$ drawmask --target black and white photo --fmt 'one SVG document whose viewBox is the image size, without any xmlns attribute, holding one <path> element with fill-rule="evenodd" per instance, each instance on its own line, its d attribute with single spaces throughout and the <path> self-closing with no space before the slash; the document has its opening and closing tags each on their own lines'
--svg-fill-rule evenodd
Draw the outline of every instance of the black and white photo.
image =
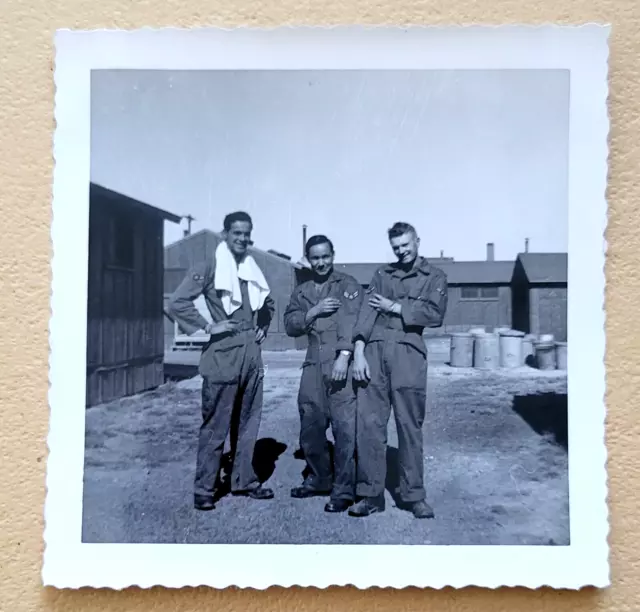
<svg viewBox="0 0 640 612">
<path fill-rule="evenodd" d="M 218 31 L 60 32 L 57 40 L 50 421 L 44 581 L 59 586 L 189 585 L 240 586 L 356 584 L 366 586 L 603 586 L 608 583 L 604 411 L 604 245 L 607 142 L 607 27 L 502 28 L 350 28 Z"/>
</svg>

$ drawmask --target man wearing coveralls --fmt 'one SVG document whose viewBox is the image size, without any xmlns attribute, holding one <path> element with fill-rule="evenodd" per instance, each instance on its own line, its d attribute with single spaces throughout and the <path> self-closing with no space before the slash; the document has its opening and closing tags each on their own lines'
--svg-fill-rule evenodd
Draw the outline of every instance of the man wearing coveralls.
<svg viewBox="0 0 640 612">
<path fill-rule="evenodd" d="M 384 510 L 384 496 L 386 473 L 387 424 L 393 407 L 398 436 L 399 476 L 398 495 L 403 507 L 412 511 L 416 518 L 433 518 L 433 510 L 425 501 L 422 427 L 424 422 L 426 407 L 427 353 L 422 335 L 424 329 L 442 326 L 448 299 L 446 274 L 418 255 L 419 239 L 414 228 L 407 223 L 397 222 L 388 232 L 389 241 L 398 262 L 380 267 L 373 276 L 354 329 L 355 345 L 353 375 L 360 385 L 357 396 L 357 496 L 363 498 L 349 510 L 349 515 L 362 517 Z"/>
<path fill-rule="evenodd" d="M 215 506 L 216 488 L 225 441 L 230 431 L 232 469 L 231 478 L 231 492 L 235 495 L 243 495 L 256 499 L 271 499 L 274 493 L 261 485 L 252 467 L 253 455 L 261 418 L 264 374 L 260 345 L 264 340 L 274 312 L 274 303 L 263 275 L 248 251 L 251 242 L 252 220 L 246 212 L 228 214 L 224 221 L 223 242 L 217 247 L 215 257 L 191 269 L 170 300 L 169 313 L 185 333 L 192 334 L 202 329 L 211 337 L 203 349 L 198 370 L 203 377 L 202 392 L 202 424 L 200 430 L 195 481 L 194 504 L 197 510 L 212 510 Z M 195 306 L 193 301 L 202 295 L 214 323 L 208 323 Z"/>
<path fill-rule="evenodd" d="M 355 497 L 355 454 L 356 416 L 355 395 L 350 374 L 350 363 L 353 350 L 353 328 L 362 300 L 363 289 L 353 277 L 341 273 L 333 269 L 334 251 L 333 244 L 326 236 L 318 235 L 310 238 L 305 245 L 306 257 L 312 269 L 313 277 L 296 288 L 285 311 L 284 320 L 287 335 L 294 337 L 308 335 L 308 347 L 299 389 L 298 402 L 301 421 L 300 444 L 306 460 L 309 474 L 301 485 L 292 489 L 291 496 L 297 498 L 332 495 L 325 507 L 326 512 L 342 512 L 352 505 Z M 335 443 L 333 467 L 326 433 L 330 423 Z"/>
</svg>

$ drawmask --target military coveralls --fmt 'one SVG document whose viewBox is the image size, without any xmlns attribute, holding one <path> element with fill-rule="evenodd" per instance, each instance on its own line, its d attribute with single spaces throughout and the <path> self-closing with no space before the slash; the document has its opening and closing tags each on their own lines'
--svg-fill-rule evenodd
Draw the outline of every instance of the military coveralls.
<svg viewBox="0 0 640 612">
<path fill-rule="evenodd" d="M 355 496 L 355 421 L 356 417 L 355 394 L 352 383 L 350 365 L 345 381 L 332 381 L 331 376 L 334 362 L 340 350 L 353 351 L 353 328 L 363 297 L 362 287 L 354 278 L 334 270 L 323 284 L 317 287 L 313 280 L 305 282 L 296 288 L 285 311 L 284 318 L 286 333 L 291 337 L 308 336 L 308 347 L 303 369 L 298 397 L 298 403 L 301 421 L 300 442 L 310 472 L 305 481 L 306 486 L 321 491 L 331 491 L 332 500 L 353 500 Z M 329 297 L 339 299 L 342 305 L 335 313 L 318 317 L 310 324 L 305 324 L 305 317 L 308 311 L 322 300 Z M 333 471 L 326 432 L 330 423 L 335 442 Z"/>
<path fill-rule="evenodd" d="M 362 339 L 365 343 L 365 356 L 370 368 L 371 381 L 357 390 L 357 496 L 378 497 L 384 493 L 386 476 L 386 459 L 387 425 L 393 407 L 398 436 L 399 474 L 399 499 L 407 503 L 425 500 L 422 428 L 425 416 L 426 402 L 427 353 L 422 334 L 425 327 L 438 327 L 442 325 L 448 301 L 446 276 L 441 270 L 430 265 L 424 258 L 418 257 L 410 271 L 405 273 L 396 263 L 383 266 L 376 271 L 368 288 L 354 330 L 354 340 Z M 369 297 L 375 292 L 402 305 L 401 316 L 388 313 L 379 313 L 368 304 Z"/>
<path fill-rule="evenodd" d="M 226 438 L 230 430 L 231 453 L 233 464 L 231 479 L 231 492 L 245 492 L 260 486 L 252 465 L 254 449 L 261 420 L 264 372 L 260 347 L 256 340 L 256 327 L 268 328 L 275 310 L 272 298 L 268 295 L 260 311 L 254 313 L 251 309 L 246 281 L 241 280 L 242 306 L 229 316 L 225 312 L 218 292 L 214 286 L 215 260 L 192 268 L 170 300 L 169 312 L 186 334 L 192 334 L 206 327 L 207 323 L 192 302 L 202 294 L 214 323 L 230 319 L 238 322 L 237 333 L 212 336 L 203 349 L 198 370 L 203 377 L 202 394 L 202 412 L 203 420 L 200 430 L 195 481 L 195 495 L 213 497 Z"/>
</svg>

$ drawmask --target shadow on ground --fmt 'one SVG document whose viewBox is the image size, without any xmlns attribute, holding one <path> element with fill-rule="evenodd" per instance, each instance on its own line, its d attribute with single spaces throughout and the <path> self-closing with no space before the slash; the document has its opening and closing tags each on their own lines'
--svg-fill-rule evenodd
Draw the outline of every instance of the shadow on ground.
<svg viewBox="0 0 640 612">
<path fill-rule="evenodd" d="M 254 450 L 253 464 L 253 468 L 260 483 L 264 483 L 269 480 L 275 471 L 276 464 L 278 459 L 287 449 L 287 445 L 272 438 L 262 438 L 257 440 Z M 220 500 L 231 492 L 231 486 L 230 482 L 233 465 L 233 456 L 231 451 L 224 453 L 221 462 L 221 475 L 216 487 L 216 499 Z"/>
<path fill-rule="evenodd" d="M 557 444 L 561 445 L 566 451 L 568 447 L 568 398 L 567 394 L 549 393 L 527 395 L 515 395 L 513 401 L 513 410 L 528 423 L 533 430 L 540 435 L 551 435 Z"/>
</svg>

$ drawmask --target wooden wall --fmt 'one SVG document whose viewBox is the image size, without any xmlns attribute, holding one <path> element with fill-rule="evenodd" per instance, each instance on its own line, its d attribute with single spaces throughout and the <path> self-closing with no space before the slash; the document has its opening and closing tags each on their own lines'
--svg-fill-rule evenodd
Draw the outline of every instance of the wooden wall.
<svg viewBox="0 0 640 612">
<path fill-rule="evenodd" d="M 530 332 L 536 334 L 553 334 L 556 341 L 567 341 L 567 287 L 562 285 L 556 286 L 533 286 L 530 290 Z"/>
<path fill-rule="evenodd" d="M 153 388 L 163 383 L 163 219 L 155 214 L 141 211 L 110 200 L 106 202 L 93 195 L 90 204 L 87 358 L 86 404 L 90 406 Z"/>
</svg>

